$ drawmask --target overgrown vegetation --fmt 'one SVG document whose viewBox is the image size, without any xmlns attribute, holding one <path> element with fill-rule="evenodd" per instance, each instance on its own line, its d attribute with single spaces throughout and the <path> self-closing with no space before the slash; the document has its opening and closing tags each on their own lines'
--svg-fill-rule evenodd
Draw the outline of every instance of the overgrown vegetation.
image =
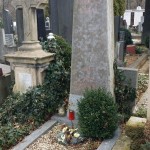
<svg viewBox="0 0 150 150">
<path fill-rule="evenodd" d="M 117 67 L 116 61 L 115 60 L 114 66 L 115 82 L 115 88 L 114 93 L 115 91 L 116 102 L 118 105 L 118 113 L 120 113 L 123 118 L 121 118 L 125 121 L 127 119 L 128 119 L 132 112 L 133 103 L 134 103 L 136 96 L 136 89 L 132 88 L 130 84 L 130 81 L 126 79 L 125 75 L 124 75 L 123 71 L 119 70 Z"/>
<path fill-rule="evenodd" d="M 131 33 L 128 29 L 122 28 L 120 28 L 120 31 L 124 31 L 125 33 L 125 47 L 128 45 L 133 44 Z"/>
<path fill-rule="evenodd" d="M 114 16 L 123 16 L 123 15 L 125 11 L 126 5 L 126 1 L 124 0 L 114 0 Z"/>
<path fill-rule="evenodd" d="M 131 129 L 131 131 L 127 133 L 131 134 L 129 136 L 131 137 L 132 141 L 131 146 L 131 150 L 149 150 L 150 148 L 150 123 L 148 120 L 145 125 L 144 123 L 142 126 L 142 123 L 137 126 L 137 128 Z"/>
<path fill-rule="evenodd" d="M 144 43 L 147 48 L 149 48 L 149 36 L 146 36 L 144 39 Z"/>
<path fill-rule="evenodd" d="M 111 94 L 107 92 L 103 89 L 100 88 L 96 89 L 87 89 L 83 95 L 84 99 L 83 97 L 79 103 L 78 102 L 79 115 L 78 113 L 79 121 L 79 125 L 81 132 L 85 137 L 96 138 L 104 139 L 107 138 L 112 137 L 115 130 L 117 128 L 118 122 L 117 107 Z"/>
<path fill-rule="evenodd" d="M 60 37 L 56 36 L 56 39 L 53 41 L 47 41 L 42 43 L 43 46 L 48 52 L 56 52 L 55 59 L 49 66 L 46 74 L 45 81 L 43 85 L 31 89 L 23 94 L 13 94 L 8 97 L 3 104 L 0 109 L 0 149 L 5 150 L 16 144 L 26 135 L 39 126 L 53 114 L 55 113 L 57 109 L 59 104 L 63 103 L 64 99 L 68 96 L 69 91 L 70 71 L 71 49 L 69 45 L 65 41 L 65 40 Z"/>
</svg>

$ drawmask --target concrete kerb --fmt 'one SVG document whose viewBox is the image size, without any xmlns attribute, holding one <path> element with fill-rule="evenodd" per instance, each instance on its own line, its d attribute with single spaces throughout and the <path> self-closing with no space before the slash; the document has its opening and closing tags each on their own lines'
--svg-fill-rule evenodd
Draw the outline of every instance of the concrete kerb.
<svg viewBox="0 0 150 150">
<path fill-rule="evenodd" d="M 121 133 L 121 129 L 119 127 L 115 132 L 114 137 L 111 139 L 104 140 L 100 145 L 97 150 L 112 150 L 112 149 L 114 146 L 119 137 L 120 137 Z"/>
<path fill-rule="evenodd" d="M 49 130 L 53 128 L 52 127 L 58 122 L 54 120 L 50 120 L 45 123 L 39 128 L 33 132 L 28 136 L 24 138 L 24 140 L 19 143 L 19 144 L 12 148 L 12 150 L 23 150 L 33 143 L 33 142 L 44 134 Z"/>
<path fill-rule="evenodd" d="M 18 144 L 14 147 L 13 146 L 12 150 L 25 150 L 25 148 L 26 148 L 33 143 L 40 137 L 44 134 L 49 130 L 53 128 L 57 123 L 57 121 L 53 119 L 48 121 L 45 123 L 38 129 L 33 132 L 28 136 L 23 139 L 25 140 L 23 140 Z M 98 148 L 97 150 L 112 150 L 113 147 L 121 134 L 121 130 L 119 127 L 115 132 L 114 137 L 112 139 L 108 139 L 102 142 Z"/>
<path fill-rule="evenodd" d="M 115 136 L 111 139 L 104 140 L 100 145 L 97 150 L 112 150 L 113 147 L 120 136 L 121 134 L 121 129 L 119 128 L 115 131 L 114 135 Z M 72 123 L 68 120 L 67 116 L 61 117 L 57 115 L 53 115 L 51 119 L 53 120 L 57 120 L 58 122 L 67 124 L 67 125 L 71 126 L 71 124 L 69 123 Z M 75 120 L 73 122 L 75 127 L 76 125 L 77 127 L 77 120 Z"/>
</svg>

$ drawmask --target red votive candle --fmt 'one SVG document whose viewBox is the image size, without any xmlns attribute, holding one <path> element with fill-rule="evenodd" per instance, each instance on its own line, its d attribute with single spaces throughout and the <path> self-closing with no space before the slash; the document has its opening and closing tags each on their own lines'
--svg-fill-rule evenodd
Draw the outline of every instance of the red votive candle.
<svg viewBox="0 0 150 150">
<path fill-rule="evenodd" d="M 73 110 L 69 110 L 69 120 L 74 120 L 75 118 L 74 111 Z"/>
</svg>

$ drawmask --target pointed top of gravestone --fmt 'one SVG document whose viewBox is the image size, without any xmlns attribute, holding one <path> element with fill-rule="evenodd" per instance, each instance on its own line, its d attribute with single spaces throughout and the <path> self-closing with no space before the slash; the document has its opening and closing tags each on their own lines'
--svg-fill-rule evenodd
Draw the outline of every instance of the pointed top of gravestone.
<svg viewBox="0 0 150 150">
<path fill-rule="evenodd" d="M 43 8 L 46 6 L 44 5 L 48 3 L 48 1 L 46 0 L 41 0 L 43 1 L 39 0 L 13 0 L 12 3 L 12 4 L 14 7 L 15 8 L 23 8 L 21 7 L 26 6 L 28 8 L 32 7 L 33 8 Z"/>
</svg>

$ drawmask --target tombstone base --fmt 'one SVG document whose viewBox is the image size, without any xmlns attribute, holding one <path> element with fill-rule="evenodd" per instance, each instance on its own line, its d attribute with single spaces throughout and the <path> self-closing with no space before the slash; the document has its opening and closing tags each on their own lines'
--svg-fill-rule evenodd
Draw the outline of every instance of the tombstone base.
<svg viewBox="0 0 150 150">
<path fill-rule="evenodd" d="M 17 49 L 20 51 L 25 51 L 38 50 L 42 50 L 42 47 L 39 43 L 39 41 L 24 41 L 23 43 L 22 41 L 22 46 L 21 46 Z"/>
<path fill-rule="evenodd" d="M 78 113 L 78 102 L 79 102 L 82 97 L 83 99 L 83 96 L 72 94 L 70 94 L 69 99 L 69 109 L 68 107 L 69 110 L 68 111 L 70 110 L 73 110 L 75 113 L 75 119 L 78 120 L 77 111 Z M 67 113 L 67 117 L 68 116 L 68 112 Z"/>
<path fill-rule="evenodd" d="M 20 93 L 26 92 L 26 91 L 29 87 L 33 87 L 42 84 L 44 80 L 45 71 L 49 64 L 54 58 L 54 54 L 52 53 L 48 53 L 44 51 L 40 50 L 36 50 L 34 51 L 18 51 L 14 53 L 5 55 L 5 57 L 6 61 L 10 62 L 10 63 L 15 74 L 15 83 L 14 92 L 22 92 Z"/>
</svg>

